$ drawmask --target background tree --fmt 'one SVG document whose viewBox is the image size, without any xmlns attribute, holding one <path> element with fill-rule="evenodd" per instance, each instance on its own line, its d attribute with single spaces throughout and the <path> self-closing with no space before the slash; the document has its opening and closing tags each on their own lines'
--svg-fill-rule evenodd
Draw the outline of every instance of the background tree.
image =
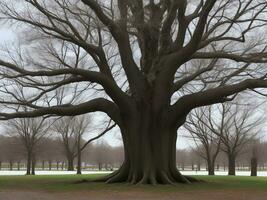
<svg viewBox="0 0 267 200">
<path fill-rule="evenodd" d="M 208 174 L 211 175 L 215 175 L 215 165 L 216 159 L 220 151 L 221 138 L 221 134 L 216 134 L 212 131 L 210 129 L 207 125 L 211 120 L 212 122 L 212 117 L 214 117 L 213 113 L 211 111 L 211 107 L 204 107 L 195 110 L 191 112 L 187 118 L 187 121 L 184 126 L 188 131 L 196 146 L 196 147 L 195 151 L 207 162 Z"/>
<path fill-rule="evenodd" d="M 158 184 L 171 184 L 175 182 L 187 183 L 195 179 L 183 176 L 177 171 L 175 158 L 177 131 L 183 124 L 188 113 L 194 108 L 232 100 L 234 94 L 247 90 L 267 87 L 266 74 L 266 35 L 259 36 L 260 32 L 266 29 L 266 14 L 267 6 L 265 0 L 251 1 L 234 0 L 230 1 L 203 0 L 193 1 L 144 0 L 128 1 L 121 0 L 111 1 L 84 0 L 80 1 L 45 1 L 27 0 L 19 2 L 3 0 L 0 4 L 1 19 L 6 19 L 13 24 L 18 25 L 23 32 L 27 31 L 27 36 L 20 34 L 20 43 L 26 44 L 15 51 L 10 47 L 4 51 L 0 61 L 1 69 L 1 102 L 4 107 L 0 115 L 3 120 L 21 117 L 33 117 L 50 115 L 71 116 L 100 111 L 107 114 L 120 128 L 125 149 L 125 160 L 120 170 L 107 178 L 107 182 L 124 182 Z M 54 100 L 55 92 L 64 87 L 69 87 L 69 94 L 60 102 Z M 26 88 L 23 96 L 14 95 L 15 87 L 10 91 L 10 85 L 18 84 Z M 19 108 L 21 104 L 27 106 L 31 111 L 25 112 Z M 26 89 L 32 89 L 32 94 L 27 94 Z M 17 109 L 12 113 L 8 108 Z M 259 93 L 263 91 L 254 90 Z"/>
<path fill-rule="evenodd" d="M 235 175 L 236 161 L 237 156 L 244 152 L 244 148 L 250 141 L 255 139 L 260 129 L 260 125 L 263 123 L 262 118 L 257 116 L 253 115 L 252 111 L 252 107 L 248 105 L 244 105 L 243 107 L 237 103 L 235 104 L 227 103 L 229 104 L 221 104 L 221 107 L 214 108 L 210 108 L 212 113 L 208 115 L 213 116 L 209 118 L 208 123 L 200 119 L 208 128 L 212 132 L 220 137 L 221 143 L 220 147 L 222 151 L 226 153 L 228 158 L 228 175 Z M 217 119 L 215 118 L 216 114 L 220 116 Z"/>
<path fill-rule="evenodd" d="M 8 121 L 7 125 L 6 126 L 6 130 L 10 136 L 15 136 L 20 140 L 24 147 L 26 151 L 27 155 L 27 166 L 26 175 L 35 175 L 36 152 L 41 139 L 49 133 L 48 130 L 49 126 L 45 118 L 24 118 L 22 119 L 15 119 Z"/>
<path fill-rule="evenodd" d="M 64 150 L 65 156 L 68 162 L 68 171 L 74 171 L 74 163 L 75 155 L 77 151 L 78 141 L 79 137 L 77 133 L 79 133 L 75 130 L 76 128 L 75 123 L 75 119 L 72 117 L 66 117 L 58 120 L 54 125 L 54 131 L 59 134 L 63 147 L 64 145 Z"/>
</svg>

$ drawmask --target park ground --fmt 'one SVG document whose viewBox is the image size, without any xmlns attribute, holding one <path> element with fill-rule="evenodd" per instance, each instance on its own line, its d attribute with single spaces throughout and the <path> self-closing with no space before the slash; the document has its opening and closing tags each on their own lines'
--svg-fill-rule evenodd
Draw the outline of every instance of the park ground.
<svg viewBox="0 0 267 200">
<path fill-rule="evenodd" d="M 212 177 L 204 176 L 197 176 L 195 177 L 202 180 L 204 182 L 187 185 L 179 184 L 175 186 L 135 186 L 124 184 L 110 184 L 87 182 L 81 182 L 81 180 L 88 180 L 104 175 L 71 175 L 43 176 L 0 176 L 0 200 L 83 200 L 143 200 L 177 200 L 175 199 L 184 200 L 256 200 L 267 200 L 267 177 L 242 177 L 216 176 Z"/>
</svg>

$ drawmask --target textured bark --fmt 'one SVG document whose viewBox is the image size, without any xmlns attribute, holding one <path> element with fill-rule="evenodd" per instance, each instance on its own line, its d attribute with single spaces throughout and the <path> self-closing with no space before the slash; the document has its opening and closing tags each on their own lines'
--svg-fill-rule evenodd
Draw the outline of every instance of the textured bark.
<svg viewBox="0 0 267 200">
<path fill-rule="evenodd" d="M 235 163 L 236 159 L 235 156 L 230 154 L 229 156 L 228 154 L 228 175 L 232 175 L 235 176 L 235 170 L 236 172 L 235 167 L 236 167 Z"/>
<path fill-rule="evenodd" d="M 132 184 L 164 184 L 187 183 L 195 181 L 195 179 L 181 175 L 176 166 L 176 142 L 177 134 L 176 132 L 177 128 L 165 126 L 166 123 L 154 123 L 153 116 L 147 115 L 148 116 L 142 115 L 139 119 L 135 118 L 135 123 L 129 123 L 129 118 L 126 126 L 122 129 L 122 133 L 125 150 L 125 159 L 121 168 L 116 172 L 106 178 L 107 183 L 128 182 Z M 136 126 L 136 122 L 140 122 L 140 127 Z"/>
</svg>

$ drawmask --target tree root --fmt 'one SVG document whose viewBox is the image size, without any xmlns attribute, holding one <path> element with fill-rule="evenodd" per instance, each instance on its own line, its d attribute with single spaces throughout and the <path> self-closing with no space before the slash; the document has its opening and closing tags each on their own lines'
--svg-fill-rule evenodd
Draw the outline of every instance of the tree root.
<svg viewBox="0 0 267 200">
<path fill-rule="evenodd" d="M 130 174 L 128 170 L 125 171 L 123 170 L 118 170 L 113 173 L 106 176 L 89 180 L 84 179 L 75 183 L 97 182 L 104 182 L 109 184 L 116 183 L 127 183 L 133 185 L 147 185 L 145 184 L 156 185 L 161 184 L 165 185 L 169 185 L 186 184 L 196 183 L 205 182 L 189 176 L 185 176 L 183 175 L 178 171 L 177 170 L 175 174 L 171 173 L 167 173 L 166 171 L 162 171 L 156 175 L 153 173 L 149 174 L 145 173 L 142 176 L 139 174 L 131 172 Z"/>
</svg>

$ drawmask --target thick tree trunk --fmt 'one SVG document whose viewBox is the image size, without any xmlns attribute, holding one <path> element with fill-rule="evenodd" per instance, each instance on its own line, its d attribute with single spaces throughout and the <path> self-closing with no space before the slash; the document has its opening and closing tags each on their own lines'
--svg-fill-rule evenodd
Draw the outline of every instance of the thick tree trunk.
<svg viewBox="0 0 267 200">
<path fill-rule="evenodd" d="M 236 159 L 235 155 L 229 154 L 228 157 L 228 175 L 232 175 L 235 176 L 235 170 L 236 172 L 235 167 L 235 163 Z"/>
<path fill-rule="evenodd" d="M 257 176 L 257 170 L 258 162 L 256 157 L 252 157 L 254 158 L 251 158 L 251 176 Z"/>
<path fill-rule="evenodd" d="M 125 158 L 124 162 L 121 168 L 107 178 L 107 183 L 122 182 L 129 182 L 133 184 L 165 184 L 186 183 L 196 181 L 195 179 L 181 175 L 176 166 L 176 150 L 177 128 L 169 128 L 158 126 L 158 123 L 153 123 L 151 127 L 147 124 L 143 124 L 136 130 L 136 123 L 132 123 L 126 130 L 122 130 L 123 142 L 124 142 Z M 142 122 L 146 120 L 140 118 Z"/>
</svg>

